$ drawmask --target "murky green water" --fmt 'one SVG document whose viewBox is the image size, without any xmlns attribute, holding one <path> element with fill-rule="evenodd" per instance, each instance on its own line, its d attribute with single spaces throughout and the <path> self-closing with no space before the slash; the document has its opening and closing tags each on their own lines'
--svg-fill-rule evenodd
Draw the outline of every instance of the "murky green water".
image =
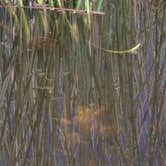
<svg viewBox="0 0 166 166">
<path fill-rule="evenodd" d="M 133 4 L 119 1 L 108 2 L 104 4 L 106 15 L 87 15 L 67 13 L 57 13 L 53 11 L 39 10 L 25 10 L 0 8 L 0 129 L 0 165 L 12 165 L 59 166 L 114 166 L 119 165 L 130 166 L 164 166 L 166 161 L 165 155 L 166 151 L 166 101 L 166 18 L 164 5 L 158 9 L 145 2 L 137 1 L 137 7 Z M 117 50 L 120 54 L 109 53 Z M 139 43 L 140 47 L 134 49 Z"/>
</svg>

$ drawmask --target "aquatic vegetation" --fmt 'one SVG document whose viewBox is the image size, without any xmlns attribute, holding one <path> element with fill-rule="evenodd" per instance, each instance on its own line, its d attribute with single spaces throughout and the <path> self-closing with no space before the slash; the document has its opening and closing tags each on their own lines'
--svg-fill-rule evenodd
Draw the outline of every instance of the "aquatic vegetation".
<svg viewBox="0 0 166 166">
<path fill-rule="evenodd" d="M 105 49 L 103 50 L 108 53 L 119 54 L 126 54 L 135 52 L 141 45 L 140 43 L 138 44 L 134 47 L 130 49 L 121 51 L 118 51 Z"/>
<path fill-rule="evenodd" d="M 97 10 L 97 11 L 101 11 L 100 9 L 102 8 L 103 0 L 92 1 L 86 0 L 85 1 L 85 2 L 81 0 L 27 0 L 2 0 L 1 2 L 0 0 L 0 5 L 17 5 L 21 7 L 34 7 L 44 6 L 64 8 L 70 8 L 83 9 L 87 10 L 88 13 L 90 9 L 90 6 L 95 5 Z M 93 10 L 95 10 L 94 8 Z M 97 4 L 99 5 L 96 5 Z"/>
<path fill-rule="evenodd" d="M 166 123 L 166 43 L 165 39 L 166 9 L 165 1 L 141 1 L 115 0 L 109 1 L 98 0 L 56 1 L 52 0 L 46 1 L 6 1 L 1 1 L 0 12 L 0 165 L 21 165 L 67 165 L 72 166 L 76 165 L 87 166 L 99 165 L 103 166 L 108 165 L 140 166 L 165 165 L 166 141 L 165 127 Z"/>
</svg>

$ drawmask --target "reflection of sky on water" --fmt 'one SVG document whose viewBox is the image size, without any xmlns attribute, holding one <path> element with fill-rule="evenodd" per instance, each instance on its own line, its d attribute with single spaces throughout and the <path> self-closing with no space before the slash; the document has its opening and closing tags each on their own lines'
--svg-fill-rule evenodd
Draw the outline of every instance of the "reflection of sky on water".
<svg viewBox="0 0 166 166">
<path fill-rule="evenodd" d="M 147 47 L 147 55 L 148 53 L 147 58 L 148 58 L 147 61 L 147 71 L 149 72 L 151 69 L 153 61 L 153 48 L 152 43 L 150 40 Z"/>
</svg>

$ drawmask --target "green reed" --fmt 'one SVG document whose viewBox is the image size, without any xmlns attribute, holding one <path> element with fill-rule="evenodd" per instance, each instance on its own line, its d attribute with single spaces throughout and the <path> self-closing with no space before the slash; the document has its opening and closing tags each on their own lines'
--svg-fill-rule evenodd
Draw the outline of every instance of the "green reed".
<svg viewBox="0 0 166 166">
<path fill-rule="evenodd" d="M 166 86 L 165 71 L 165 62 L 166 58 L 165 49 L 165 7 L 164 2 L 153 4 L 147 1 L 126 0 L 96 1 L 51 1 L 47 4 L 52 7 L 71 8 L 76 7 L 80 11 L 47 9 L 47 5 L 42 1 L 36 2 L 34 8 L 24 7 L 26 1 L 17 1 L 20 7 L 9 5 L 7 0 L 0 9 L 0 132 L 0 161 L 5 165 L 70 165 L 139 165 L 146 166 L 155 164 L 164 165 L 165 159 L 165 122 L 166 118 L 165 111 Z M 102 10 L 106 15 L 99 13 L 95 15 L 90 11 Z"/>
</svg>

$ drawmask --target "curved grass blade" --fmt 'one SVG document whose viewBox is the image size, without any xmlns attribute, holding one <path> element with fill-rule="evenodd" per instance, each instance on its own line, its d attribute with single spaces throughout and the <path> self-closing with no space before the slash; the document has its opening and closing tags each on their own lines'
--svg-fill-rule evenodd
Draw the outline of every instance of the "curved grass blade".
<svg viewBox="0 0 166 166">
<path fill-rule="evenodd" d="M 130 49 L 121 51 L 112 50 L 104 49 L 103 50 L 108 53 L 120 54 L 133 53 L 138 49 L 141 45 L 139 42 L 136 46 Z"/>
</svg>

